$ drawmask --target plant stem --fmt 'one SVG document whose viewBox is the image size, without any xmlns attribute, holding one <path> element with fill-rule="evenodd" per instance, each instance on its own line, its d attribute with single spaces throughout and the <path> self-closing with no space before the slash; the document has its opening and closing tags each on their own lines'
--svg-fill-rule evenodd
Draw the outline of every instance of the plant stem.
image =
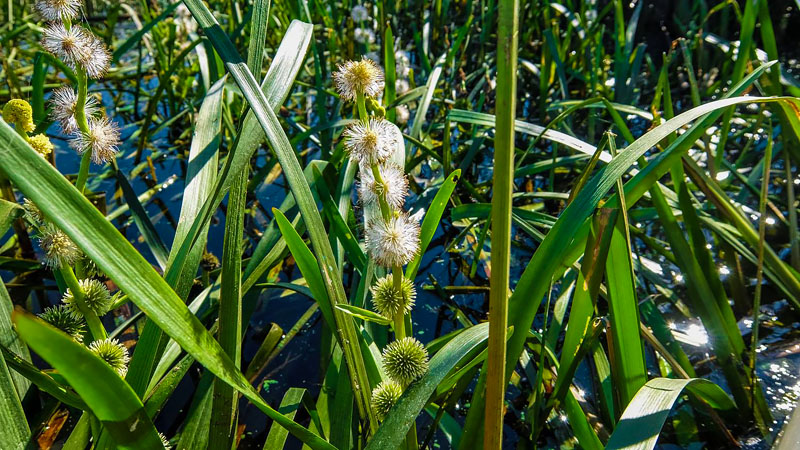
<svg viewBox="0 0 800 450">
<path fill-rule="evenodd" d="M 763 276 L 764 254 L 764 245 L 766 226 L 766 205 L 769 186 L 770 170 L 772 159 L 773 142 L 770 138 L 765 149 L 765 155 L 763 161 L 763 172 L 760 197 L 759 202 L 759 237 L 757 249 L 757 256 L 758 260 L 757 269 L 755 290 L 753 302 L 753 312 L 751 342 L 750 355 L 751 387 L 752 393 L 758 388 L 758 378 L 755 370 L 756 366 L 757 350 L 759 335 L 759 313 L 761 300 Z M 755 394 L 751 398 L 755 403 Z"/>
<path fill-rule="evenodd" d="M 797 212 L 794 206 L 795 202 L 794 181 L 792 175 L 792 159 L 788 152 L 785 152 L 785 159 L 786 183 L 785 188 L 787 196 L 788 214 L 790 243 L 791 253 L 791 266 L 796 270 L 800 270 L 800 240 L 798 239 Z"/>
<path fill-rule="evenodd" d="M 358 92 L 356 101 L 359 117 L 363 124 L 368 127 L 369 125 L 369 117 L 366 108 L 365 101 L 365 97 L 363 92 Z"/>
<path fill-rule="evenodd" d="M 373 164 L 371 168 L 374 179 L 375 179 L 376 185 L 380 186 L 381 191 L 378 196 L 381 213 L 384 220 L 387 221 L 391 218 L 391 210 L 385 198 L 386 185 L 382 177 L 378 164 Z"/>
<path fill-rule="evenodd" d="M 514 125 L 515 115 L 518 24 L 518 0 L 500 0 L 498 6 L 496 131 L 495 138 L 491 220 L 492 242 L 491 253 L 492 269 L 490 278 L 488 359 L 483 448 L 487 450 L 501 449 L 504 411 L 506 343 L 508 298 L 510 267 L 511 218 L 514 158 Z"/>
<path fill-rule="evenodd" d="M 85 106 L 88 93 L 88 81 L 85 71 L 77 70 L 76 75 L 78 79 L 78 91 L 74 115 L 79 129 L 79 133 L 88 134 L 89 130 L 88 122 L 85 111 Z M 88 176 L 91 159 L 91 150 L 85 148 L 82 157 L 79 171 L 76 183 L 76 188 L 83 194 L 85 187 Z"/>
<path fill-rule="evenodd" d="M 86 320 L 89 330 L 93 340 L 101 340 L 107 338 L 106 330 L 96 313 L 85 303 L 85 295 L 71 267 L 61 267 L 58 270 L 71 292 L 75 303 L 79 310 Z"/>
<path fill-rule="evenodd" d="M 406 337 L 405 322 L 405 314 L 401 311 L 394 315 L 393 320 L 394 320 L 395 338 L 398 340 L 402 339 Z M 392 268 L 393 282 L 394 290 L 398 293 L 402 293 L 401 289 L 403 278 L 402 266 L 395 266 Z"/>
<path fill-rule="evenodd" d="M 399 312 L 393 317 L 393 325 L 395 333 L 395 339 L 398 340 L 404 339 L 406 337 L 405 330 L 405 315 Z"/>
</svg>

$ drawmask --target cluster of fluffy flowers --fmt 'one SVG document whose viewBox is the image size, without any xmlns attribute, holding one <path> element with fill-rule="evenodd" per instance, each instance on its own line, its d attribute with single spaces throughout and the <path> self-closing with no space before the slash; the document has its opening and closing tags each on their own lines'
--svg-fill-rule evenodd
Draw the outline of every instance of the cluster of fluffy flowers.
<svg viewBox="0 0 800 450">
<path fill-rule="evenodd" d="M 391 272 L 376 281 L 371 288 L 372 301 L 377 312 L 393 322 L 396 339 L 385 348 L 383 355 L 383 368 L 389 379 L 380 383 L 373 391 L 373 405 L 379 418 L 383 419 L 408 385 L 428 372 L 428 354 L 423 344 L 413 337 L 406 337 L 405 318 L 412 310 L 416 295 L 414 283 L 403 275 L 403 269 L 420 251 L 420 230 L 417 218 L 409 215 L 403 208 L 408 190 L 408 182 L 400 161 L 393 160 L 396 153 L 402 154 L 403 144 L 402 134 L 398 127 L 382 117 L 383 111 L 376 102 L 384 87 L 383 71 L 373 60 L 365 58 L 359 61 L 349 61 L 341 65 L 334 75 L 334 83 L 342 100 L 356 103 L 360 121 L 344 130 L 345 146 L 351 160 L 359 166 L 358 194 L 366 216 L 365 243 L 368 254 L 375 264 Z M 374 114 L 367 111 L 368 101 Z"/>
<path fill-rule="evenodd" d="M 35 4 L 35 8 L 48 23 L 43 32 L 42 46 L 74 70 L 78 78 L 78 92 L 68 85 L 54 91 L 50 100 L 52 107 L 51 118 L 58 123 L 65 134 L 73 135 L 69 145 L 80 153 L 89 152 L 93 161 L 99 164 L 105 163 L 113 159 L 118 149 L 120 135 L 117 126 L 103 114 L 96 100 L 86 95 L 87 78 L 97 79 L 102 77 L 107 73 L 111 60 L 111 54 L 104 43 L 88 29 L 71 22 L 79 17 L 82 5 L 81 0 L 38 0 Z"/>
<path fill-rule="evenodd" d="M 356 27 L 354 30 L 354 39 L 360 43 L 367 46 L 376 42 L 376 35 L 372 28 L 374 25 L 369 10 L 364 5 L 356 5 L 351 9 L 351 13 L 350 15 Z"/>
<path fill-rule="evenodd" d="M 413 70 L 411 66 L 411 60 L 408 52 L 404 50 L 395 50 L 396 74 L 396 80 L 395 84 L 396 94 L 399 96 L 404 94 L 411 90 L 411 85 L 410 81 L 413 76 Z M 410 117 L 409 107 L 405 104 L 401 104 L 396 107 L 396 119 L 398 124 L 405 125 L 408 121 Z"/>
</svg>

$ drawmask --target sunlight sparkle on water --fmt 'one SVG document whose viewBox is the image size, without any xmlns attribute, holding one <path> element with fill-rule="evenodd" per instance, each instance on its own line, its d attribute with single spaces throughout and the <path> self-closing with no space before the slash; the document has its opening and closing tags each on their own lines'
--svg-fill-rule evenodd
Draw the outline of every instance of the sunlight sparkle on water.
<svg viewBox="0 0 800 450">
<path fill-rule="evenodd" d="M 706 345 L 708 342 L 708 336 L 705 329 L 701 326 L 696 324 L 691 324 L 685 331 L 686 335 L 688 336 L 699 345 Z"/>
</svg>

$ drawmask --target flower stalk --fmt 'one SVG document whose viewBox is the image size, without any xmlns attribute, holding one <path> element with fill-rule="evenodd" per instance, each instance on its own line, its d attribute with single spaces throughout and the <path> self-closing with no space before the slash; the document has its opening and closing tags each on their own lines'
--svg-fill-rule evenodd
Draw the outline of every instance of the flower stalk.
<svg viewBox="0 0 800 450">
<path fill-rule="evenodd" d="M 87 305 L 85 293 L 82 288 L 71 267 L 63 266 L 57 269 L 63 279 L 72 294 L 74 303 L 80 311 L 81 315 L 85 318 L 92 340 L 101 340 L 107 338 L 107 334 L 103 325 L 97 314 Z"/>
<path fill-rule="evenodd" d="M 393 318 L 396 339 L 402 339 L 406 337 L 405 314 L 402 310 L 397 312 Z M 402 292 L 403 270 L 401 266 L 397 265 L 392 268 L 393 285 L 396 292 Z"/>
<path fill-rule="evenodd" d="M 106 163 L 113 159 L 119 144 L 119 133 L 109 119 L 98 119 L 88 114 L 94 113 L 94 103 L 88 103 L 88 83 L 90 78 L 101 78 L 108 70 L 111 59 L 111 55 L 104 43 L 93 34 L 90 29 L 72 24 L 72 20 L 77 18 L 81 6 L 79 0 L 56 2 L 41 0 L 35 5 L 40 14 L 51 23 L 44 29 L 42 46 L 73 69 L 77 78 L 77 95 L 69 88 L 56 90 L 50 100 L 53 105 L 53 117 L 61 126 L 64 133 L 73 135 L 69 145 L 83 155 L 75 186 L 83 194 L 87 182 L 91 162 Z"/>
<path fill-rule="evenodd" d="M 492 268 L 490 276 L 489 315 L 489 332 L 486 381 L 484 435 L 483 448 L 487 450 L 500 450 L 502 446 L 505 388 L 508 302 L 510 269 L 511 218 L 514 171 L 514 147 L 518 34 L 518 0 L 501 0 L 498 5 L 496 130 L 495 139 L 491 219 L 491 254 Z"/>
<path fill-rule="evenodd" d="M 360 120 L 364 123 L 365 126 L 369 127 L 369 118 L 368 113 L 366 109 L 366 102 L 364 93 L 359 91 L 357 94 L 357 98 L 356 102 L 357 108 L 359 115 Z"/>
<path fill-rule="evenodd" d="M 359 62 L 350 61 L 340 66 L 333 78 L 342 100 L 355 102 L 359 123 L 349 126 L 345 133 L 345 145 L 351 160 L 361 168 L 359 194 L 360 201 L 364 207 L 378 208 L 381 214 L 376 218 L 367 216 L 365 238 L 367 252 L 374 263 L 391 273 L 375 282 L 370 289 L 373 295 L 373 304 L 380 314 L 392 321 L 394 339 L 384 350 L 383 366 L 388 379 L 381 382 L 372 392 L 372 404 L 380 419 L 383 419 L 409 384 L 425 375 L 428 370 L 428 354 L 423 344 L 408 335 L 405 318 L 413 306 L 415 295 L 413 282 L 404 278 L 403 268 L 419 251 L 419 224 L 402 209 L 408 187 L 406 176 L 400 167 L 391 162 L 398 148 L 402 148 L 402 134 L 396 126 L 382 117 L 386 114 L 375 99 L 383 89 L 383 73 L 374 62 L 364 59 Z M 406 438 L 406 448 L 417 448 L 416 428 L 412 427 Z M 367 100 L 376 117 L 370 117 L 367 107 Z"/>
<path fill-rule="evenodd" d="M 80 133 L 86 135 L 90 132 L 85 109 L 85 106 L 88 93 L 88 82 L 86 72 L 82 70 L 77 70 L 76 75 L 78 80 L 77 99 L 75 106 L 74 115 Z M 82 156 L 76 183 L 76 188 L 83 194 L 88 177 L 92 153 L 87 150 Z"/>
<path fill-rule="evenodd" d="M 378 164 L 373 164 L 371 167 L 371 171 L 375 181 L 376 190 L 378 191 L 378 200 L 381 213 L 384 220 L 388 221 L 391 216 L 391 212 L 385 195 L 387 188 L 380 171 Z"/>
</svg>

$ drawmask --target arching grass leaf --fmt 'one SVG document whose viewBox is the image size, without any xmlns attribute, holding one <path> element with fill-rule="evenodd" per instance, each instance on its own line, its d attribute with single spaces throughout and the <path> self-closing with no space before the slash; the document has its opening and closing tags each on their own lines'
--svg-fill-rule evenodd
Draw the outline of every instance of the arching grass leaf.
<svg viewBox="0 0 800 450">
<path fill-rule="evenodd" d="M 657 378 L 647 382 L 637 393 L 623 413 L 606 447 L 607 450 L 650 450 L 655 447 L 658 437 L 670 411 L 676 401 L 685 389 L 696 395 L 715 409 L 727 410 L 735 407 L 733 402 L 724 391 L 715 384 L 705 379 L 679 379 Z"/>
</svg>

